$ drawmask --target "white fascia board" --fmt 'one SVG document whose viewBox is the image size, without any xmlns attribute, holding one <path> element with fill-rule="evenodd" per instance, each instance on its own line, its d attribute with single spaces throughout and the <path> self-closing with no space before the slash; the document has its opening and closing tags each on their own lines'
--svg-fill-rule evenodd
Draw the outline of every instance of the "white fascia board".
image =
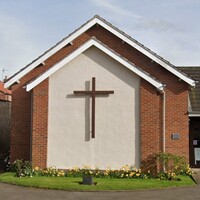
<svg viewBox="0 0 200 200">
<path fill-rule="evenodd" d="M 197 113 L 198 114 L 193 113 L 189 113 L 189 117 L 200 117 L 200 112 L 199 114 Z"/>
<path fill-rule="evenodd" d="M 156 87 L 160 91 L 164 89 L 164 88 L 163 84 L 157 81 L 150 76 L 139 69 L 131 63 L 128 61 L 124 59 L 117 54 L 106 47 L 100 43 L 93 39 L 90 39 L 89 41 L 84 44 L 65 58 L 53 66 L 48 70 L 40 76 L 26 86 L 26 91 L 29 91 L 39 84 L 55 72 L 68 63 L 93 45 L 98 48 L 111 57 L 129 69 L 133 72 L 147 81 Z"/>
<path fill-rule="evenodd" d="M 116 30 L 111 26 L 107 24 L 101 20 L 97 18 L 94 18 L 76 31 L 71 35 L 54 47 L 46 53 L 40 57 L 26 68 L 17 74 L 15 76 L 5 83 L 5 88 L 7 88 L 29 72 L 51 56 L 62 48 L 69 43 L 93 26 L 93 25 L 98 24 L 100 25 L 127 43 L 159 64 L 168 70 L 172 73 L 192 86 L 195 86 L 195 81 L 185 76 L 181 73 L 155 56 L 139 45 L 134 42 L 118 31 Z"/>
<path fill-rule="evenodd" d="M 92 46 L 93 42 L 94 41 L 90 40 L 89 41 L 80 47 L 65 58 L 57 63 L 44 73 L 41 75 L 36 79 L 32 82 L 26 86 L 26 91 L 29 91 L 40 83 L 47 78 L 52 74 L 68 63 L 76 57 L 86 50 L 90 47 Z"/>
<path fill-rule="evenodd" d="M 58 51 L 72 41 L 77 37 L 86 31 L 90 28 L 95 24 L 96 24 L 96 18 L 94 18 L 94 19 L 90 21 L 78 30 L 57 45 L 46 53 L 31 64 L 26 68 L 20 72 L 8 81 L 5 84 L 5 88 L 8 88 L 10 86 L 22 77 L 28 73 L 36 67 L 47 59 Z"/>
<path fill-rule="evenodd" d="M 159 64 L 172 73 L 178 77 L 183 80 L 187 83 L 192 86 L 195 86 L 195 81 L 184 75 L 166 63 L 164 62 L 160 59 L 154 55 L 152 54 L 144 48 L 134 42 L 118 31 L 114 29 L 110 26 L 102 21 L 98 19 L 97 18 L 97 23 L 102 26 L 109 31 L 121 39 L 125 42 L 127 43 L 142 53 L 154 61 Z"/>
<path fill-rule="evenodd" d="M 159 82 L 154 79 L 149 75 L 144 72 L 138 68 L 132 63 L 123 58 L 113 51 L 112 51 L 101 44 L 95 41 L 96 43 L 94 45 L 108 55 L 120 63 L 124 66 L 126 67 L 133 72 L 147 81 L 156 87 L 157 89 L 162 90 L 163 90 L 163 84 Z"/>
</svg>

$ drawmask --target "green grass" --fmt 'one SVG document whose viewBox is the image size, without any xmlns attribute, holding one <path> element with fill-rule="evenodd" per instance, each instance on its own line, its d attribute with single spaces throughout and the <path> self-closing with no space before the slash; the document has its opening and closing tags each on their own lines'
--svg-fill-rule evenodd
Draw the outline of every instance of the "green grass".
<svg viewBox="0 0 200 200">
<path fill-rule="evenodd" d="M 24 186 L 35 187 L 39 188 L 52 189 L 76 191 L 99 191 L 104 190 L 102 191 L 109 190 L 125 190 L 148 189 L 159 189 L 163 188 L 176 187 L 191 186 L 195 185 L 195 184 L 192 179 L 188 176 L 181 176 L 181 181 L 167 181 L 155 179 L 126 179 L 104 178 L 95 178 L 93 182 L 97 182 L 97 184 L 92 186 L 90 185 L 83 185 L 79 183 L 82 181 L 82 178 L 62 177 L 40 177 L 36 176 L 31 178 L 27 177 L 19 178 L 14 175 L 14 173 L 5 173 L 1 175 L 0 176 L 0 181 L 2 182 L 19 185 Z"/>
</svg>

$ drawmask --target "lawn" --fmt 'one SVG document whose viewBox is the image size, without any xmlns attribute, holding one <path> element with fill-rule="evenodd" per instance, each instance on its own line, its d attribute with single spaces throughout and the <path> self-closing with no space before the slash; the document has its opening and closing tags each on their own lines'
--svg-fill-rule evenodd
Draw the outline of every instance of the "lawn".
<svg viewBox="0 0 200 200">
<path fill-rule="evenodd" d="M 64 190 L 75 191 L 85 191 L 118 190 L 125 190 L 148 189 L 157 189 L 173 187 L 194 186 L 195 184 L 192 179 L 188 176 L 181 176 L 181 181 L 169 181 L 154 179 L 127 179 L 105 178 L 96 178 L 95 177 L 94 182 L 98 183 L 95 185 L 84 185 L 80 184 L 82 180 L 82 178 L 63 177 L 45 177 L 35 176 L 31 178 L 30 177 L 26 177 L 20 178 L 16 177 L 14 173 L 5 173 L 1 175 L 0 176 L 0 181 L 2 182 L 25 186 L 41 188 L 50 189 Z"/>
</svg>

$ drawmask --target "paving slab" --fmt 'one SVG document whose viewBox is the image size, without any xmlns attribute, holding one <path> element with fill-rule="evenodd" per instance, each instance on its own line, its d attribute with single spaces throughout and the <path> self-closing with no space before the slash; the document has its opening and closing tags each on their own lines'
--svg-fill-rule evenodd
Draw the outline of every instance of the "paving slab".
<svg viewBox="0 0 200 200">
<path fill-rule="evenodd" d="M 198 168 L 193 168 L 192 171 L 192 177 L 195 182 L 199 185 L 200 183 L 200 169 Z"/>
<path fill-rule="evenodd" d="M 199 185 L 200 183 L 200 174 L 193 174 L 192 176 L 194 180 L 196 183 L 197 184 Z"/>
</svg>

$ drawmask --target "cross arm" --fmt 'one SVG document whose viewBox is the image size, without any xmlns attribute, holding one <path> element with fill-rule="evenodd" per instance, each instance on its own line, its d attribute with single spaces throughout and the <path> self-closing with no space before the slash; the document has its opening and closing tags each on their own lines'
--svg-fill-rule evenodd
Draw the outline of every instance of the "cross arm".
<svg viewBox="0 0 200 200">
<path fill-rule="evenodd" d="M 100 95 L 114 94 L 114 91 L 112 90 L 103 91 L 99 90 L 100 91 L 95 91 L 95 94 Z"/>
<path fill-rule="evenodd" d="M 81 95 L 91 95 L 93 93 L 90 91 L 74 91 L 74 94 Z"/>
<path fill-rule="evenodd" d="M 114 91 L 112 90 L 102 91 L 104 90 L 101 91 L 100 89 L 99 91 L 95 91 L 95 95 L 103 95 L 114 94 Z M 92 91 L 83 91 L 79 90 L 81 91 L 74 91 L 74 94 L 79 95 L 91 95 L 92 93 Z"/>
</svg>

